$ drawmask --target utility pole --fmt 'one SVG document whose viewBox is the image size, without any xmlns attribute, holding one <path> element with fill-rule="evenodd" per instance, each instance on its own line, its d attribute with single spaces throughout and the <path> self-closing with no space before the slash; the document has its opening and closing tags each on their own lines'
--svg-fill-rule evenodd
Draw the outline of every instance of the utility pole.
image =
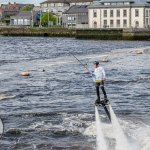
<svg viewBox="0 0 150 150">
<path fill-rule="evenodd" d="M 41 21 L 42 13 L 42 9 L 40 9 L 40 29 L 42 26 Z"/>
<path fill-rule="evenodd" d="M 31 17 L 32 15 L 31 21 L 32 19 L 31 24 L 33 28 L 34 25 L 33 14 L 33 10 L 31 10 Z"/>
<path fill-rule="evenodd" d="M 48 28 L 49 26 L 49 8 L 48 10 Z"/>
</svg>

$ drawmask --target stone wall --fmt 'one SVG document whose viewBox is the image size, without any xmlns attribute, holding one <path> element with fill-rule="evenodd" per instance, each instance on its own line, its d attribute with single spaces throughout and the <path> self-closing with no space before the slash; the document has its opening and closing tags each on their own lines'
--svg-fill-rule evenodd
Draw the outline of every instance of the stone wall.
<svg viewBox="0 0 150 150">
<path fill-rule="evenodd" d="M 58 28 L 33 28 L 13 27 L 10 28 L 0 28 L 0 35 L 9 36 L 40 36 L 59 37 L 75 37 L 78 39 L 89 39 L 108 40 L 148 40 L 149 42 L 150 38 L 150 30 L 122 30 L 116 29 L 112 30 L 108 29 L 103 30 L 97 29 L 76 29 Z"/>
</svg>

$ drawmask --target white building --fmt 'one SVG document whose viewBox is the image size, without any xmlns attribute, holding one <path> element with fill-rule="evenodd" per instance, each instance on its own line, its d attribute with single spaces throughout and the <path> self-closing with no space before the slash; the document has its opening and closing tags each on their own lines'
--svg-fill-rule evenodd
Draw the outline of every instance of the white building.
<svg viewBox="0 0 150 150">
<path fill-rule="evenodd" d="M 71 6 L 76 5 L 88 5 L 92 4 L 93 0 L 48 0 L 46 1 L 45 1 L 40 4 L 41 6 L 42 12 L 52 12 L 60 16 L 62 16 L 62 13 L 69 9 Z"/>
<path fill-rule="evenodd" d="M 39 18 L 40 14 L 39 12 L 33 11 L 20 11 L 17 15 L 13 16 L 10 17 L 10 25 L 15 26 L 31 26 L 32 24 L 32 26 L 36 24 L 37 24 L 37 18 Z"/>
<path fill-rule="evenodd" d="M 88 11 L 89 17 L 89 28 L 118 28 L 122 29 L 125 28 L 150 28 L 150 1 L 148 0 L 100 0 L 102 1 L 97 1 L 91 5 L 90 4 Z"/>
</svg>

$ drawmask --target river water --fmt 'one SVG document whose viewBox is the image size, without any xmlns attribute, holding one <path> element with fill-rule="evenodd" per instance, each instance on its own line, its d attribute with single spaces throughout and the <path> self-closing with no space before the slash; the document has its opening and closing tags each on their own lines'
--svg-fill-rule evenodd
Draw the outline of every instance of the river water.
<svg viewBox="0 0 150 150">
<path fill-rule="evenodd" d="M 0 37 L 0 116 L 4 123 L 5 131 L 3 136 L 0 140 L 0 150 L 33 150 L 31 149 L 41 150 L 95 150 L 96 145 L 95 120 L 95 109 L 94 102 L 96 98 L 95 88 L 90 76 L 86 71 L 69 53 L 75 54 L 83 63 L 87 63 L 89 67 L 92 67 L 92 62 L 96 60 L 100 61 L 102 66 L 105 68 L 107 76 L 106 86 L 106 90 L 112 106 L 130 143 L 138 146 L 139 150 L 150 150 L 150 97 L 150 42 L 130 41 L 105 41 L 83 40 L 78 40 L 70 38 L 53 38 L 31 37 Z M 111 146 L 113 139 L 113 132 L 108 119 L 102 109 L 100 109 L 101 118 L 103 123 L 103 129 L 105 132 L 105 137 L 109 139 L 110 149 L 115 149 Z M 19 76 L 21 71 L 28 71 L 31 75 L 28 77 Z M 146 49 L 144 54 L 135 54 L 138 49 Z M 104 59 L 108 59 L 108 62 L 103 62 Z"/>
</svg>

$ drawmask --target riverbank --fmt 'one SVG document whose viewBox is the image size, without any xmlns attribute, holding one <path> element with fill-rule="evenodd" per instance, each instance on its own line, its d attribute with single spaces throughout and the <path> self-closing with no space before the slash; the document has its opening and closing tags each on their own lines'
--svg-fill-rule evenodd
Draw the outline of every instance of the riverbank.
<svg viewBox="0 0 150 150">
<path fill-rule="evenodd" d="M 7 36 L 38 36 L 57 37 L 74 37 L 78 39 L 89 39 L 106 40 L 141 40 L 150 41 L 150 30 L 128 29 L 129 30 L 117 29 L 95 29 L 76 29 L 58 28 L 22 28 L 15 27 L 11 28 L 0 28 L 0 35 Z"/>
<path fill-rule="evenodd" d="M 12 28 L 0 28 L 0 35 L 7 36 L 42 36 L 57 37 L 75 37 L 75 32 L 76 34 L 75 30 L 72 30 L 64 28 L 22 28 L 14 27 Z"/>
</svg>

